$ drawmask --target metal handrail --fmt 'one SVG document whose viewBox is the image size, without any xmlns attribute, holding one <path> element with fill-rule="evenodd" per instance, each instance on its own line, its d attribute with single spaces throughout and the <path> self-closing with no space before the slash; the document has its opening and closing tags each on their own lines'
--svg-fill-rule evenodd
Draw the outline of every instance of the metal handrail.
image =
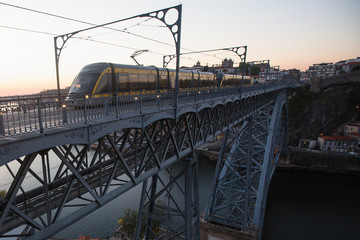
<svg viewBox="0 0 360 240">
<path fill-rule="evenodd" d="M 57 95 L 37 95 L 0 98 L 0 138 L 6 136 L 12 136 L 26 133 L 35 132 L 43 133 L 44 130 L 51 129 L 73 124 L 86 123 L 93 120 L 131 116 L 138 114 L 144 114 L 145 111 L 155 111 L 174 108 L 174 90 L 163 90 L 159 92 L 137 92 L 118 94 L 106 97 L 92 96 L 83 96 L 79 98 L 67 99 L 63 95 L 61 100 Z M 189 105 L 218 99 L 234 95 L 240 96 L 240 92 L 244 97 L 248 93 L 260 94 L 264 92 L 272 91 L 293 86 L 293 84 L 286 82 L 278 82 L 276 83 L 244 86 L 243 89 L 235 88 L 211 89 L 206 88 L 191 90 L 180 89 L 178 93 L 178 101 L 177 106 Z"/>
</svg>

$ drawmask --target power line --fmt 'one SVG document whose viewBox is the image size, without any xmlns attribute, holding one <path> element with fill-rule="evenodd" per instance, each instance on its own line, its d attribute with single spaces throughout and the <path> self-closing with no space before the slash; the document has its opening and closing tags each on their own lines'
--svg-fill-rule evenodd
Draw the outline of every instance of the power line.
<svg viewBox="0 0 360 240">
<path fill-rule="evenodd" d="M 124 48 L 132 50 L 141 50 L 139 49 L 127 46 L 102 41 L 96 40 L 90 37 L 86 38 L 82 37 L 73 37 L 73 38 L 86 41 L 90 41 L 106 45 L 110 45 L 112 46 Z M 59 34 L 44 32 L 39 31 L 35 30 L 28 29 L 15 27 L 0 25 L 0 28 L 4 28 L 13 30 L 22 31 L 33 33 L 49 35 L 56 36 L 60 35 Z M 164 55 L 163 53 L 153 52 L 155 51 L 149 51 L 149 52 L 160 55 Z"/>
<path fill-rule="evenodd" d="M 8 3 L 0 2 L 0 5 L 4 5 L 10 7 L 17 8 L 22 10 L 29 11 L 35 13 L 40 14 L 75 22 L 85 24 L 93 26 L 98 26 L 98 24 L 96 24 L 72 18 L 62 16 L 55 14 L 23 7 L 14 5 Z M 147 19 L 142 22 L 138 23 L 126 28 L 123 30 L 107 27 L 102 27 L 107 29 L 124 33 L 147 40 L 172 47 L 174 47 L 174 45 L 151 38 L 137 34 L 129 32 L 127 29 L 128 29 L 135 26 L 140 26 L 141 23 L 151 20 L 150 19 Z M 55 34 L 25 29 L 6 26 L 0 26 L 0 27 L 5 28 L 30 32 L 50 35 L 57 36 L 61 34 Z M 136 48 L 127 47 L 119 45 L 108 43 L 97 41 L 97 42 L 106 44 L 110 45 L 119 46 L 131 49 L 135 49 Z M 201 53 L 202 54 L 208 56 L 214 57 L 220 59 L 219 57 L 213 56 L 209 54 Z M 193 53 L 193 50 L 185 48 L 180 48 L 187 51 L 192 51 Z M 79 39 L 86 40 L 86 39 L 79 38 Z M 157 26 L 160 27 L 166 27 L 164 26 Z M 157 53 L 155 54 L 159 54 L 161 53 Z"/>
<path fill-rule="evenodd" d="M 1 5 L 3 5 L 20 9 L 32 12 L 41 14 L 46 15 L 53 17 L 60 18 L 62 19 L 71 21 L 81 23 L 90 25 L 94 25 L 95 26 L 97 24 L 94 24 L 87 22 L 70 18 L 61 16 L 59 15 L 49 13 L 32 9 L 23 7 L 10 4 L 2 2 L 0 2 Z"/>
<path fill-rule="evenodd" d="M 13 27 L 8 26 L 0 25 L 0 28 L 4 28 L 13 30 L 24 31 L 34 33 L 49 35 L 56 36 L 59 34 L 44 32 L 33 30 L 21 28 Z"/>
<path fill-rule="evenodd" d="M 142 49 L 139 49 L 131 47 L 118 44 L 112 43 L 96 40 L 90 37 L 85 38 L 83 37 L 75 37 L 75 36 L 72 38 L 85 41 L 89 41 L 98 43 L 106 45 L 113 46 L 117 47 L 124 48 L 137 51 Z M 0 28 L 4 28 L 13 30 L 22 31 L 33 33 L 49 35 L 53 36 L 57 36 L 60 34 L 44 32 L 40 31 L 22 28 L 8 26 L 0 25 Z M 167 54 L 151 51 L 151 50 L 147 52 L 163 56 Z M 195 62 L 199 61 L 188 57 L 179 56 L 182 57 L 184 59 L 190 60 Z M 221 59 L 217 57 L 212 55 L 206 54 L 202 54 L 207 56 L 214 57 L 219 59 Z"/>
<path fill-rule="evenodd" d="M 84 21 L 71 18 L 58 15 L 46 12 L 36 10 L 19 6 L 14 5 L 2 2 L 0 2 L 1 5 L 5 5 L 6 6 L 28 11 L 36 13 L 45 15 L 62 19 L 70 21 L 76 22 L 93 26 L 98 26 L 98 24 L 96 24 Z M 167 43 L 154 39 L 140 35 L 129 32 L 125 30 L 121 30 L 108 27 L 102 27 L 104 28 L 112 30 L 121 32 L 135 36 L 141 38 L 151 41 L 166 45 L 173 47 L 175 46 L 172 44 Z M 137 24 L 133 25 L 136 26 L 136 25 Z"/>
</svg>

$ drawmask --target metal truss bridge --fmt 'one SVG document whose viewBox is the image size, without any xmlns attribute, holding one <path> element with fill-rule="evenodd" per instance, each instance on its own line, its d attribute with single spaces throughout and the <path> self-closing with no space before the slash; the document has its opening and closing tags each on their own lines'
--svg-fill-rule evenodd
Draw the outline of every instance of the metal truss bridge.
<svg viewBox="0 0 360 240">
<path fill-rule="evenodd" d="M 85 98 L 80 101 L 66 101 L 53 96 L 19 97 L 0 100 L 0 163 L 1 179 L 11 183 L 2 185 L 0 190 L 4 190 L 0 197 L 0 237 L 19 237 L 29 239 L 44 239 L 50 237 L 139 184 L 143 185 L 135 239 L 199 239 L 200 214 L 199 209 L 198 161 L 194 150 L 210 140 L 222 134 L 222 145 L 215 172 L 211 195 L 205 215 L 205 221 L 245 231 L 256 228 L 260 237 L 269 183 L 280 154 L 287 148 L 287 90 L 296 86 L 287 82 L 278 82 L 271 84 L 212 90 L 147 93 L 101 98 Z M 176 164 L 181 168 L 172 168 Z"/>
</svg>

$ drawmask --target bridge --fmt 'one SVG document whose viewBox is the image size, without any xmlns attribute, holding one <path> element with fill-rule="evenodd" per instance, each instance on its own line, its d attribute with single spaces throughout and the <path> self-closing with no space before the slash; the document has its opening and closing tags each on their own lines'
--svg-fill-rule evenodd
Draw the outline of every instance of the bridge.
<svg viewBox="0 0 360 240">
<path fill-rule="evenodd" d="M 44 239 L 55 234 L 139 184 L 143 186 L 140 203 L 138 221 L 135 238 L 182 239 L 200 239 L 199 187 L 197 183 L 198 163 L 195 150 L 213 138 L 222 135 L 222 145 L 212 184 L 212 191 L 205 214 L 204 221 L 246 232 L 256 228 L 254 238 L 260 237 L 265 210 L 268 187 L 277 162 L 287 145 L 287 90 L 296 86 L 287 81 L 277 83 L 220 89 L 189 91 L 164 91 L 156 93 L 138 92 L 130 95 L 93 98 L 69 101 L 58 96 L 22 96 L 0 99 L 0 169 L 2 178 L 11 181 L 8 185 L 2 185 L 5 191 L 4 196 L 0 196 L 0 237 L 23 237 L 27 239 Z M 175 164 L 181 167 L 181 171 L 172 169 Z"/>
</svg>

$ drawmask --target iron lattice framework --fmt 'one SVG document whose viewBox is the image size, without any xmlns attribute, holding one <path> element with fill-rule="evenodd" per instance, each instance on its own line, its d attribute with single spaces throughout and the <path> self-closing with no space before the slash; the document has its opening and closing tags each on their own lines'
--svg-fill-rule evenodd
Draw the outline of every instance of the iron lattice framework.
<svg viewBox="0 0 360 240">
<path fill-rule="evenodd" d="M 136 236 L 136 239 L 200 239 L 199 224 L 200 221 L 198 187 L 198 164 L 197 159 L 192 153 L 182 161 L 171 166 L 161 173 L 152 177 L 150 187 L 148 187 L 148 180 L 144 181 L 140 205 Z"/>
<path fill-rule="evenodd" d="M 6 190 L 6 195 L 0 198 L 0 233 L 2 237 L 10 236 L 9 232 L 18 227 L 27 226 L 23 233 L 15 235 L 26 236 L 30 239 L 43 239 L 53 235 L 119 196 L 138 184 L 146 181 L 190 154 L 198 147 L 256 112 L 279 94 L 275 91 L 239 100 L 225 102 L 212 107 L 208 106 L 199 111 L 187 111 L 181 115 L 176 120 L 167 118 L 156 120 L 141 128 L 128 128 L 122 129 L 119 124 L 119 130 L 110 132 L 97 139 L 89 144 L 70 144 L 60 145 L 28 154 L 3 165 L 1 171 L 13 180 Z M 188 206 L 185 210 L 185 224 L 180 232 L 186 236 L 196 236 L 198 210 L 194 204 L 197 200 L 197 187 L 188 185 L 197 177 L 196 160 L 191 160 L 185 169 L 184 176 L 186 180 L 185 201 L 184 206 Z M 76 139 L 78 131 L 74 130 L 71 137 Z M 169 231 L 168 236 L 178 236 L 177 233 Z M 171 184 L 162 184 L 165 191 Z M 175 175 L 169 179 L 179 178 Z M 68 208 L 72 210 L 63 211 Z"/>
<path fill-rule="evenodd" d="M 277 98 L 264 105 L 260 110 L 256 112 L 246 119 L 239 130 L 233 128 L 233 141 L 229 141 L 231 148 L 228 146 L 230 150 L 226 152 L 226 144 L 228 137 L 225 138 L 215 173 L 214 185 L 213 190 L 206 213 L 206 221 L 213 222 L 226 226 L 247 231 L 253 231 L 254 235 L 261 229 L 264 216 L 267 193 L 271 177 L 282 150 L 286 150 L 287 142 L 286 137 L 287 125 L 286 94 L 280 94 Z M 227 133 L 227 136 L 232 134 Z"/>
</svg>

